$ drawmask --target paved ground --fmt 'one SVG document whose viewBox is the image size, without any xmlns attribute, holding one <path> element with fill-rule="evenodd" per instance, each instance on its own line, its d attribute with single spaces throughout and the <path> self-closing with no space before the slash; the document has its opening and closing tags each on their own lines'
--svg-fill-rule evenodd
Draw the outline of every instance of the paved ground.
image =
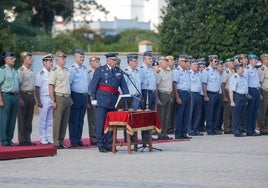
<svg viewBox="0 0 268 188">
<path fill-rule="evenodd" d="M 0 188 L 16 188 L 25 187 L 29 188 L 44 187 L 60 188 L 61 187 L 158 187 L 237 187 L 267 187 L 268 183 L 268 136 L 236 138 L 230 135 L 221 135 L 219 136 L 211 136 L 195 137 L 190 141 L 177 142 L 152 145 L 155 147 L 163 149 L 162 153 L 158 151 L 149 152 L 146 149 L 143 153 L 139 152 L 135 152 L 131 155 L 127 154 L 126 147 L 118 147 L 119 151 L 115 154 L 109 153 L 100 153 L 95 149 L 78 149 L 58 150 L 58 155 L 51 157 L 30 158 L 26 159 L 0 161 Z M 36 127 L 36 117 L 34 118 L 35 127 L 33 131 L 33 140 L 38 140 L 38 135 Z M 88 137 L 87 128 L 85 125 L 84 137 Z"/>
</svg>

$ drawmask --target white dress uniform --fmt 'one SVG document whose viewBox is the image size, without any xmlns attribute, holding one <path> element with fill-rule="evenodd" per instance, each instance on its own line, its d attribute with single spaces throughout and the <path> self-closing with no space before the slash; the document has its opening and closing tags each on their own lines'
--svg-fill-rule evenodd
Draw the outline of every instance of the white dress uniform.
<svg viewBox="0 0 268 188">
<path fill-rule="evenodd" d="M 36 86 L 40 88 L 40 98 L 43 105 L 43 107 L 41 108 L 39 108 L 39 130 L 40 140 L 42 144 L 53 143 L 52 133 L 53 115 L 53 111 L 51 99 L 49 95 L 48 83 L 49 73 L 47 69 L 45 68 L 41 69 L 36 76 L 35 86 Z"/>
</svg>

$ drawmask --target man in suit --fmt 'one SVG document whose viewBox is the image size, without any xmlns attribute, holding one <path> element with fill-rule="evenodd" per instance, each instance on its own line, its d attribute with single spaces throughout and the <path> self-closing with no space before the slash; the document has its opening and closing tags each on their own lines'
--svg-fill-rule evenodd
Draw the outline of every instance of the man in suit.
<svg viewBox="0 0 268 188">
<path fill-rule="evenodd" d="M 104 131 L 104 127 L 106 116 L 109 111 L 114 111 L 116 102 L 119 95 L 118 87 L 119 89 L 119 86 L 123 94 L 128 94 L 129 92 L 128 88 L 121 69 L 116 66 L 116 62 L 118 54 L 117 52 L 110 52 L 105 54 L 107 63 L 103 66 L 98 67 L 94 74 L 91 82 L 90 89 L 92 100 L 92 104 L 97 104 L 96 113 L 96 140 L 99 152 L 105 153 L 112 150 L 112 132 L 108 132 L 105 136 Z"/>
</svg>

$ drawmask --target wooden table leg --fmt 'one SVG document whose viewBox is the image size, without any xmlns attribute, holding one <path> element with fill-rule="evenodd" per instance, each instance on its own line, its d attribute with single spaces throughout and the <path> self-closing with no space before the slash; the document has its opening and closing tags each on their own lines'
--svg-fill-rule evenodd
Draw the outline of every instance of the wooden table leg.
<svg viewBox="0 0 268 188">
<path fill-rule="evenodd" d="M 138 138 L 137 134 L 138 136 L 137 132 L 134 132 L 134 151 L 137 151 L 138 149 L 138 143 L 137 145 L 138 139 Z"/>
<path fill-rule="evenodd" d="M 130 135 L 131 134 L 127 133 L 127 143 L 128 153 L 131 154 L 131 142 Z"/>
<path fill-rule="evenodd" d="M 117 126 L 112 126 L 113 136 L 112 150 L 112 153 L 115 153 L 116 149 L 117 134 Z"/>
</svg>

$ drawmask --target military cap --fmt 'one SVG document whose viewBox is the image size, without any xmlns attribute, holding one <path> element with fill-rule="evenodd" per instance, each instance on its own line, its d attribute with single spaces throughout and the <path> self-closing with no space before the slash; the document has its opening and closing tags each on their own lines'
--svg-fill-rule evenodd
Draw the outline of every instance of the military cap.
<svg viewBox="0 0 268 188">
<path fill-rule="evenodd" d="M 257 55 L 253 54 L 250 54 L 246 57 L 250 60 L 251 59 L 257 59 L 258 61 L 259 57 Z"/>
<path fill-rule="evenodd" d="M 150 49 L 149 51 L 145 51 L 143 54 L 143 56 L 148 56 L 152 57 L 152 51 Z"/>
<path fill-rule="evenodd" d="M 188 60 L 190 61 L 188 62 L 192 63 L 196 63 L 198 61 L 194 58 L 192 58 Z"/>
<path fill-rule="evenodd" d="M 213 60 L 214 59 L 218 60 L 218 55 L 209 55 L 208 57 L 209 61 Z"/>
<path fill-rule="evenodd" d="M 67 56 L 67 55 L 60 51 L 59 51 L 55 53 L 55 56 L 59 58 L 66 58 Z"/>
<path fill-rule="evenodd" d="M 116 60 L 118 55 L 120 54 L 116 52 L 109 52 L 105 54 L 106 58 L 110 58 L 114 60 Z"/>
<path fill-rule="evenodd" d="M 20 54 L 21 58 L 23 58 L 27 56 L 31 56 L 33 55 L 29 52 L 23 51 L 25 52 L 21 52 Z"/>
<path fill-rule="evenodd" d="M 258 68 L 260 68 L 262 66 L 262 62 L 260 61 L 257 62 L 255 67 Z"/>
<path fill-rule="evenodd" d="M 92 57 L 91 58 L 90 56 L 89 61 L 93 61 L 100 60 L 100 58 L 95 56 Z"/>
<path fill-rule="evenodd" d="M 136 59 L 137 61 L 138 57 L 138 54 L 136 53 L 129 53 L 131 54 L 127 54 L 127 59 L 129 60 Z"/>
<path fill-rule="evenodd" d="M 185 60 L 185 62 L 188 58 L 188 55 L 186 54 L 183 54 L 179 55 L 179 61 Z"/>
<path fill-rule="evenodd" d="M 238 57 L 239 60 L 243 58 L 247 58 L 247 54 L 240 54 Z"/>
<path fill-rule="evenodd" d="M 14 57 L 15 56 L 13 52 L 6 52 L 2 53 L 2 55 L 3 58 L 10 57 Z"/>
<path fill-rule="evenodd" d="M 260 56 L 260 57 L 262 61 L 267 60 L 268 60 L 268 54 L 266 53 L 265 53 Z"/>
<path fill-rule="evenodd" d="M 167 58 L 165 59 L 170 60 L 174 60 L 174 57 L 170 55 L 165 57 Z"/>
<path fill-rule="evenodd" d="M 219 60 L 219 64 L 222 65 L 224 64 L 224 61 L 223 60 Z"/>
<path fill-rule="evenodd" d="M 197 65 L 199 65 L 197 66 L 204 65 L 205 67 L 206 63 L 204 58 L 201 58 L 196 60 L 197 61 Z"/>
<path fill-rule="evenodd" d="M 121 61 L 121 59 L 119 58 L 116 59 L 116 64 L 119 65 L 120 65 Z"/>
<path fill-rule="evenodd" d="M 238 63 L 234 65 L 234 68 L 238 69 L 240 67 L 244 67 L 243 63 Z"/>
<path fill-rule="evenodd" d="M 160 64 L 156 61 L 155 60 L 152 64 L 152 66 L 158 66 Z"/>
<path fill-rule="evenodd" d="M 84 51 L 81 49 L 77 48 L 76 50 L 75 48 L 75 53 L 82 55 L 84 55 Z"/>
<path fill-rule="evenodd" d="M 168 60 L 165 56 L 161 56 L 157 59 L 160 60 L 168 61 Z"/>
<path fill-rule="evenodd" d="M 47 60 L 53 60 L 53 55 L 51 54 L 45 54 L 47 55 L 43 56 L 42 60 L 44 61 Z"/>
<path fill-rule="evenodd" d="M 227 58 L 226 60 L 225 58 L 225 63 L 228 62 L 234 62 L 234 58 Z"/>
</svg>

